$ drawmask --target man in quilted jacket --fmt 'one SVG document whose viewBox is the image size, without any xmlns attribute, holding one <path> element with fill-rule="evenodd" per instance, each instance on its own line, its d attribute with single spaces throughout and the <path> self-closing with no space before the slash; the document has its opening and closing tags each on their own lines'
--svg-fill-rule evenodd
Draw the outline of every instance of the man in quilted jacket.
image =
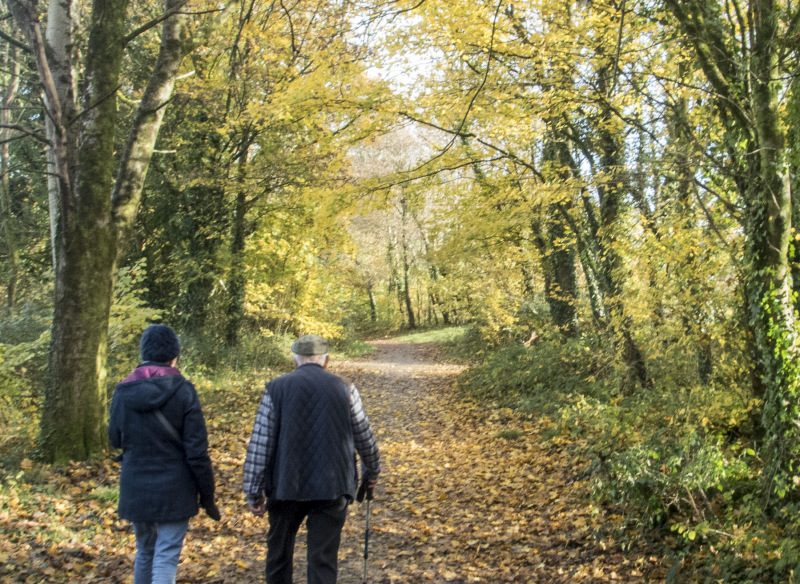
<svg viewBox="0 0 800 584">
<path fill-rule="evenodd" d="M 257 412 L 244 467 L 244 491 L 250 511 L 258 517 L 268 513 L 269 527 L 267 538 L 266 584 L 291 584 L 294 547 L 297 531 L 305 519 L 307 529 L 308 584 L 336 584 L 338 568 L 338 550 L 348 504 L 355 498 L 358 481 L 354 456 L 357 451 L 362 463 L 362 483 L 371 490 L 380 472 L 379 450 L 356 387 L 326 370 L 329 360 L 327 340 L 317 335 L 306 335 L 295 341 L 291 348 L 296 366 L 295 370 L 268 383 Z"/>
</svg>

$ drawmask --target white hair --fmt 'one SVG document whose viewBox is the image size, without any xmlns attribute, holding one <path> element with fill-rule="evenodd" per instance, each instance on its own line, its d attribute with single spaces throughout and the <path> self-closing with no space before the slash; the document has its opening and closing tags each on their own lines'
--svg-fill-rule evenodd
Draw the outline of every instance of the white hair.
<svg viewBox="0 0 800 584">
<path fill-rule="evenodd" d="M 322 366 L 324 366 L 326 362 L 328 355 L 327 353 L 318 355 L 307 356 L 299 355 L 293 352 L 292 356 L 297 366 L 299 366 L 309 362 L 314 362 Z"/>
</svg>

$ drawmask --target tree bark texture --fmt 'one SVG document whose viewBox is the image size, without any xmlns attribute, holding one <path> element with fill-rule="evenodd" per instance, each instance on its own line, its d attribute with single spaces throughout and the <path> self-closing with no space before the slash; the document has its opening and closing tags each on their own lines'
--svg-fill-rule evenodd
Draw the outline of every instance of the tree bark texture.
<svg viewBox="0 0 800 584">
<path fill-rule="evenodd" d="M 113 271 L 116 247 L 115 230 L 111 220 L 111 191 L 113 183 L 113 144 L 116 116 L 116 96 L 123 51 L 119 41 L 123 34 L 128 0 L 111 0 L 93 6 L 85 68 L 85 90 L 81 100 L 82 114 L 78 120 L 62 119 L 61 128 L 78 126 L 77 144 L 69 145 L 71 136 L 60 136 L 65 152 L 55 152 L 60 190 L 55 237 L 55 297 L 49 368 L 50 378 L 46 389 L 41 421 L 40 445 L 47 458 L 54 462 L 85 458 L 105 447 L 105 367 L 108 319 L 113 287 Z M 70 95 L 66 88 L 60 88 L 57 96 Z M 66 111 L 77 109 L 68 105 L 59 109 Z"/>
</svg>

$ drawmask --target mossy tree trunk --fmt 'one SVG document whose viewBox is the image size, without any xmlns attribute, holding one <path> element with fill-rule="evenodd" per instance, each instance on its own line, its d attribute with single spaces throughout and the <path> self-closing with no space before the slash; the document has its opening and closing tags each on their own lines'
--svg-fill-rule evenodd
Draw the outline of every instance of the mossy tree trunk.
<svg viewBox="0 0 800 584">
<path fill-rule="evenodd" d="M 754 384 L 754 392 L 764 403 L 762 421 L 764 436 L 765 479 L 770 487 L 764 493 L 782 497 L 796 488 L 800 451 L 800 372 L 796 320 L 792 298 L 789 260 L 792 208 L 791 176 L 793 172 L 787 146 L 786 125 L 780 100 L 791 77 L 785 47 L 792 43 L 779 22 L 782 7 L 772 0 L 752 0 L 749 4 L 748 30 L 737 36 L 729 33 L 721 7 L 716 3 L 703 0 L 666 0 L 665 4 L 676 19 L 688 45 L 692 47 L 708 82 L 717 97 L 716 110 L 725 124 L 733 170 L 730 178 L 738 188 L 745 207 L 744 222 L 746 271 L 744 284 L 755 351 L 756 366 L 761 368 L 762 383 Z M 749 56 L 746 62 L 738 58 L 741 53 Z"/>
<path fill-rule="evenodd" d="M 138 208 L 142 186 L 163 114 L 163 106 L 171 94 L 182 52 L 180 41 L 181 16 L 164 20 L 160 52 L 118 164 L 114 152 L 114 137 L 117 126 L 116 94 L 120 86 L 120 73 L 126 41 L 125 28 L 128 0 L 94 0 L 89 20 L 87 52 L 82 65 L 76 62 L 74 51 L 73 4 L 52 2 L 47 15 L 47 37 L 42 36 L 36 3 L 8 0 L 8 5 L 31 46 L 45 98 L 51 177 L 49 181 L 55 281 L 54 314 L 49 364 L 49 377 L 41 419 L 40 449 L 46 460 L 57 463 L 86 458 L 106 447 L 106 400 L 105 368 L 108 321 L 118 254 Z M 84 90 L 78 101 L 73 92 L 77 67 L 81 67 Z M 168 2 L 168 10 L 186 2 Z"/>
</svg>

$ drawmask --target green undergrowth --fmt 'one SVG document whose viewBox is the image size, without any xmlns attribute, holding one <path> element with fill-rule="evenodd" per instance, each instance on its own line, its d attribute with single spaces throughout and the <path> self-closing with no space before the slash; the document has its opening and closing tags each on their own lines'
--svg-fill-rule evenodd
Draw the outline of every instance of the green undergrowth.
<svg viewBox="0 0 800 584">
<path fill-rule="evenodd" d="M 17 469 L 21 459 L 36 459 L 36 442 L 38 434 L 39 410 L 43 402 L 49 340 L 50 310 L 46 297 L 30 301 L 0 323 L 0 469 Z M 182 348 L 177 368 L 195 384 L 204 399 L 218 401 L 235 400 L 241 388 L 249 386 L 262 387 L 267 380 L 294 368 L 290 348 L 296 337 L 260 332 L 251 332 L 241 336 L 235 347 L 229 347 L 222 340 L 211 335 L 180 334 Z M 107 393 L 110 398 L 116 384 L 129 375 L 139 362 L 139 340 L 142 332 L 159 313 L 143 306 L 131 289 L 133 284 L 126 271 L 120 277 L 117 303 L 114 308 L 109 332 L 109 355 L 107 367 Z M 374 351 L 374 347 L 356 337 L 346 336 L 330 340 L 331 359 L 340 360 L 363 356 Z"/>
<path fill-rule="evenodd" d="M 616 509 L 624 519 L 619 525 L 606 526 L 623 546 L 646 542 L 658 556 L 675 558 L 674 582 L 791 582 L 800 571 L 800 504 L 782 500 L 768 507 L 764 503 L 761 459 L 753 425 L 761 405 L 733 378 L 710 378 L 705 385 L 689 379 L 677 365 L 662 362 L 651 388 L 632 387 L 624 366 L 595 338 L 564 339 L 556 333 L 540 339 L 529 348 L 516 341 L 483 352 L 472 331 L 465 331 L 451 351 L 473 356 L 471 367 L 458 378 L 461 391 L 474 398 L 546 419 L 549 430 L 546 439 L 567 445 L 587 463 L 576 471 L 574 479 L 585 481 L 587 498 Z"/>
</svg>

